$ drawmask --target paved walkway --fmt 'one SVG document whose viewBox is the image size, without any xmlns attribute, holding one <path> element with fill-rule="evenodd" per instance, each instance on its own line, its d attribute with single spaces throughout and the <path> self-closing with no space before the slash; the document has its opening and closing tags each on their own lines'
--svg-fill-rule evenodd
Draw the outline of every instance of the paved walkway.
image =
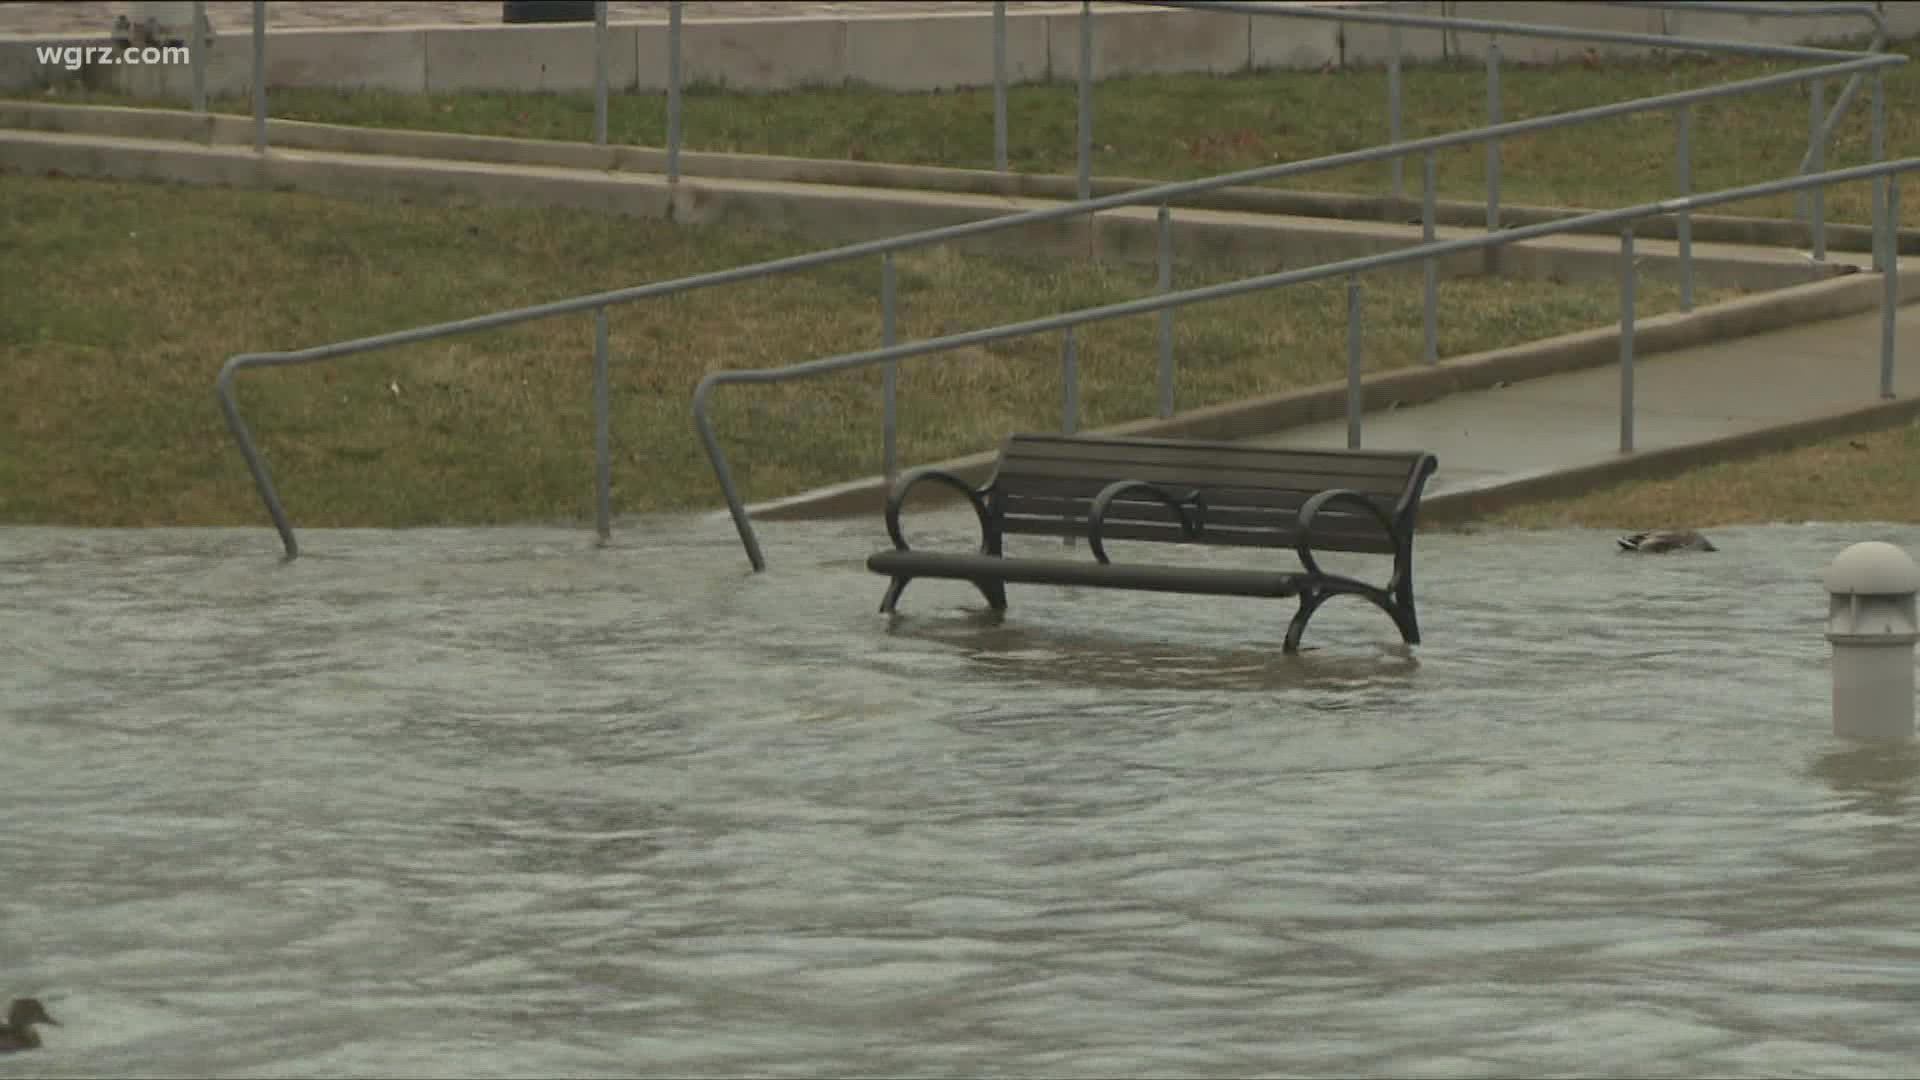
<svg viewBox="0 0 1920 1080">
<path fill-rule="evenodd" d="M 269 28 L 374 27 L 431 24 L 499 25 L 502 13 L 500 0 L 413 0 L 409 2 L 374 2 L 355 0 L 275 0 L 267 5 Z M 810 0 L 689 0 L 682 9 L 685 20 L 844 15 L 906 14 L 956 11 L 991 12 L 989 0 L 850 0 L 846 3 Z M 130 10 L 125 0 L 60 0 L 56 2 L 0 3 L 0 35 L 107 32 L 116 16 Z M 240 32 L 251 28 L 251 0 L 207 0 L 208 19 L 216 32 Z M 666 20 L 667 0 L 609 0 L 609 21 Z M 1062 0 L 1009 0 L 1008 10 L 1062 8 Z"/>
<path fill-rule="evenodd" d="M 1878 403 L 1881 315 L 1875 311 L 1642 358 L 1635 366 L 1635 445 L 1638 452 L 1678 448 Z M 1441 465 L 1429 489 L 1432 494 L 1459 494 L 1619 459 L 1620 373 L 1616 364 L 1521 382 L 1499 389 L 1459 393 L 1421 405 L 1363 415 L 1362 446 L 1383 449 L 1423 449 L 1436 453 Z M 1904 400 L 1920 395 L 1920 307 L 1908 306 L 1897 317 L 1895 391 Z M 1248 441 L 1272 446 L 1345 447 L 1347 425 L 1341 420 L 1294 428 Z M 1920 272 L 1915 260 L 1902 260 L 1902 275 Z"/>
</svg>

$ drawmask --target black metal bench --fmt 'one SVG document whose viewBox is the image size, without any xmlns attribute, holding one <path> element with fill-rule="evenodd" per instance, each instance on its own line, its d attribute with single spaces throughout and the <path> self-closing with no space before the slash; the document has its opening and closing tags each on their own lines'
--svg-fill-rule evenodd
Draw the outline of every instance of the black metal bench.
<svg viewBox="0 0 1920 1080">
<path fill-rule="evenodd" d="M 1413 595 L 1412 546 L 1417 505 L 1437 460 L 1424 452 L 1278 449 L 1227 442 L 1024 434 L 1009 437 L 990 481 L 977 489 L 953 474 L 926 467 L 901 474 L 889 496 L 884 523 L 896 549 L 871 555 L 867 567 L 892 579 L 881 604 L 882 613 L 893 613 L 905 588 L 917 576 L 971 581 L 996 611 L 1006 608 L 1005 583 L 1013 582 L 1272 598 L 1299 597 L 1299 605 L 1285 636 L 1284 651 L 1296 652 L 1309 618 L 1327 599 L 1344 594 L 1363 597 L 1387 612 L 1408 644 L 1420 642 Z M 979 553 L 914 551 L 903 537 L 899 518 L 905 497 L 921 481 L 939 482 L 965 494 L 979 519 L 983 538 Z M 1299 570 L 1253 570 L 1110 562 L 1105 543 L 1115 539 L 1294 549 Z M 1324 571 L 1314 558 L 1316 550 L 1392 555 L 1393 571 L 1385 587 Z M 1093 560 L 1006 557 L 1003 539 L 1010 533 L 1084 538 Z"/>
</svg>

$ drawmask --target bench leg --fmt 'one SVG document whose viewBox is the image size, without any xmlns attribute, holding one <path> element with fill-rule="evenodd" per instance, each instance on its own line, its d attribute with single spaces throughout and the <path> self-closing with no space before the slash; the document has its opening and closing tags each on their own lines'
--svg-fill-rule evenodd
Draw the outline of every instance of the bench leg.
<svg viewBox="0 0 1920 1080">
<path fill-rule="evenodd" d="M 991 608 L 996 611 L 1004 611 L 1007 607 L 1004 581 L 985 579 L 972 582 L 982 594 Z M 896 610 L 900 597 L 913 578 L 905 576 L 893 576 L 885 593 L 880 608 L 881 614 L 893 614 Z"/>
<path fill-rule="evenodd" d="M 1284 641 L 1283 652 L 1290 655 L 1298 652 L 1302 637 L 1309 621 L 1318 608 L 1332 595 L 1312 588 L 1301 592 L 1298 610 L 1290 622 Z"/>
<path fill-rule="evenodd" d="M 973 582 L 986 599 L 991 609 L 997 611 L 1003 611 L 1007 609 L 1007 604 L 1004 581 L 996 580 L 976 580 Z"/>
<path fill-rule="evenodd" d="M 1388 610 L 1401 633 L 1405 642 L 1410 645 L 1418 645 L 1420 641 L 1420 633 L 1415 609 L 1410 596 L 1401 595 L 1393 597 L 1394 605 Z"/>
<path fill-rule="evenodd" d="M 880 604 L 880 614 L 892 614 L 895 610 L 900 597 L 913 578 L 904 576 L 893 576 Z"/>
</svg>

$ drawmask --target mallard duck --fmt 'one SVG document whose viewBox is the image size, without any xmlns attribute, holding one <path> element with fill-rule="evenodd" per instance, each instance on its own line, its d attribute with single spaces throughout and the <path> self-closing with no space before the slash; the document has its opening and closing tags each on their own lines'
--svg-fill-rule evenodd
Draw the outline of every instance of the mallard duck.
<svg viewBox="0 0 1920 1080">
<path fill-rule="evenodd" d="M 35 998 L 14 999 L 10 1005 L 5 1023 L 0 1025 L 0 1052 L 10 1052 L 41 1047 L 42 1043 L 34 1028 L 35 1024 L 61 1025 L 48 1014 L 40 1001 Z"/>
<path fill-rule="evenodd" d="M 1677 551 L 1694 551 L 1713 552 L 1718 550 L 1705 536 L 1692 529 L 1657 530 L 1633 534 L 1619 538 L 1617 542 L 1621 550 L 1638 553 L 1661 553 Z"/>
</svg>

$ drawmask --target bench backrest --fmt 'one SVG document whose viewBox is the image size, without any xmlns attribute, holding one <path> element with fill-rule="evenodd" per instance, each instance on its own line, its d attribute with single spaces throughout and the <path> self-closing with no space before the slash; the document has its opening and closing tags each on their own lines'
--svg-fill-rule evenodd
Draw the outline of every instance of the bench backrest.
<svg viewBox="0 0 1920 1080">
<path fill-rule="evenodd" d="M 1102 537 L 1239 546 L 1292 547 L 1298 538 L 1298 510 L 1306 500 L 1327 489 L 1346 488 L 1365 494 L 1409 535 L 1420 495 L 1437 462 L 1425 452 L 1283 449 L 1228 442 L 1086 436 L 1018 434 L 1009 438 L 999 460 L 990 495 L 1006 534 L 1084 535 L 1093 500 L 1103 488 L 1118 480 L 1153 481 L 1177 495 L 1197 489 L 1204 500 L 1203 531 L 1197 538 L 1186 538 L 1174 512 L 1148 494 L 1131 495 L 1111 503 L 1104 520 Z M 1322 511 L 1313 528 L 1314 550 L 1393 554 L 1396 547 L 1372 515 L 1356 506 L 1335 504 Z"/>
</svg>

